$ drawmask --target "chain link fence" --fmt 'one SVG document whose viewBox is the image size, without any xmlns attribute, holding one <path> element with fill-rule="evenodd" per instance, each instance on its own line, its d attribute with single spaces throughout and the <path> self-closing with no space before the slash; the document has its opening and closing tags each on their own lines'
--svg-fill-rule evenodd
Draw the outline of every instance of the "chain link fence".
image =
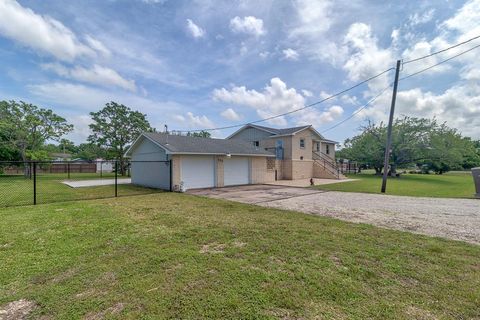
<svg viewBox="0 0 480 320">
<path fill-rule="evenodd" d="M 107 160 L 103 161 L 37 161 L 15 162 L 0 161 L 0 207 L 28 205 L 65 201 L 106 198 L 146 194 L 171 190 L 171 179 L 167 177 L 168 181 L 162 189 L 153 187 L 140 183 L 135 184 L 135 179 L 131 179 L 134 173 L 132 167 L 136 168 L 137 175 L 141 173 L 145 175 L 145 171 L 150 171 L 153 176 L 157 170 L 162 170 L 166 167 L 171 167 L 171 161 L 131 161 Z"/>
</svg>

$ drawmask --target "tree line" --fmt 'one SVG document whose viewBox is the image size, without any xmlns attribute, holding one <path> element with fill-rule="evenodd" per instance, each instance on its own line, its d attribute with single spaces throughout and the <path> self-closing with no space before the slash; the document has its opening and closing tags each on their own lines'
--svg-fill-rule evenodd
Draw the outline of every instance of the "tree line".
<svg viewBox="0 0 480 320">
<path fill-rule="evenodd" d="M 76 145 L 64 137 L 74 130 L 74 125 L 69 123 L 65 118 L 55 113 L 50 109 L 43 108 L 22 101 L 18 101 L 0 101 L 0 161 L 21 161 L 25 162 L 33 160 L 43 161 L 52 159 L 52 153 L 70 153 L 72 157 L 87 160 L 94 160 L 98 158 L 107 159 L 117 159 L 123 162 L 125 152 L 134 140 L 143 132 L 156 132 L 155 128 L 151 126 L 145 114 L 113 101 L 108 103 L 100 110 L 96 112 L 90 112 L 91 122 L 89 126 L 91 133 L 88 137 L 86 142 Z M 189 135 L 210 138 L 210 133 L 203 131 L 201 132 L 186 133 Z"/>
<path fill-rule="evenodd" d="M 457 129 L 451 128 L 444 123 L 440 123 L 435 119 L 405 117 L 394 120 L 392 135 L 392 146 L 390 152 L 390 175 L 396 173 L 397 168 L 410 168 L 414 166 L 420 169 L 425 173 L 432 171 L 439 174 L 452 170 L 465 170 L 473 167 L 480 166 L 480 140 L 476 141 L 461 135 Z M 337 152 L 337 158 L 355 161 L 364 168 L 373 168 L 376 174 L 382 174 L 387 128 L 383 122 L 377 124 L 370 122 L 361 128 L 361 133 L 344 141 L 344 149 Z"/>
</svg>

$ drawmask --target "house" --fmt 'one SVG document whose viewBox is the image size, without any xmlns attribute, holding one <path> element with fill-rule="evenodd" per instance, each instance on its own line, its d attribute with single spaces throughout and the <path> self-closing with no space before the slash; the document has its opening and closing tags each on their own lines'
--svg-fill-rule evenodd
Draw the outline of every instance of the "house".
<svg viewBox="0 0 480 320">
<path fill-rule="evenodd" d="M 246 142 L 258 149 L 270 151 L 275 154 L 275 180 L 291 180 L 313 178 L 324 178 L 339 179 L 344 177 L 339 172 L 335 159 L 335 148 L 336 142 L 325 138 L 310 125 L 280 129 L 250 124 L 244 126 L 229 136 L 228 140 Z"/>
<path fill-rule="evenodd" d="M 55 162 L 59 162 L 70 161 L 72 158 L 72 154 L 68 153 L 50 153 L 50 157 L 53 159 L 51 160 Z"/>
<path fill-rule="evenodd" d="M 173 135 L 162 133 L 142 133 L 127 151 L 125 155 L 131 158 L 131 175 L 133 184 L 163 189 L 184 190 L 199 188 L 218 187 L 237 185 L 262 183 L 274 180 L 275 164 L 275 157 L 273 153 L 257 147 L 247 141 L 204 138 L 187 136 Z"/>
</svg>

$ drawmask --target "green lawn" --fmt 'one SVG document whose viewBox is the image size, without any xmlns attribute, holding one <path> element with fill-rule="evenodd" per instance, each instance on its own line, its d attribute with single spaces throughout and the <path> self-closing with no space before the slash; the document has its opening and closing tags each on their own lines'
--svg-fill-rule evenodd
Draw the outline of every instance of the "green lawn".
<svg viewBox="0 0 480 320">
<path fill-rule="evenodd" d="M 387 194 L 408 196 L 431 197 L 462 198 L 473 198 L 475 191 L 472 175 L 467 172 L 453 172 L 448 174 L 438 175 L 432 174 L 428 175 L 420 174 L 402 174 L 400 178 L 389 178 L 387 182 Z M 347 182 L 325 185 L 321 185 L 314 187 L 323 190 L 372 193 L 380 193 L 382 182 L 382 176 L 376 176 L 370 172 L 366 172 L 361 174 L 349 174 L 347 178 L 358 179 L 358 181 Z"/>
<path fill-rule="evenodd" d="M 61 201 L 104 198 L 112 197 L 116 194 L 114 185 L 79 188 L 72 188 L 62 183 L 63 181 L 68 180 L 67 174 L 38 174 L 37 179 L 37 203 L 47 203 Z M 33 180 L 26 178 L 21 175 L 0 175 L 0 207 L 33 204 Z M 119 184 L 117 192 L 118 196 L 141 194 L 158 192 L 158 190 L 140 187 L 132 185 L 123 185 Z M 114 179 L 114 174 L 109 173 L 103 175 L 87 173 L 73 173 L 69 176 L 71 181 L 102 179 Z M 119 179 L 124 178 L 119 175 Z"/>
<path fill-rule="evenodd" d="M 27 298 L 38 305 L 32 317 L 46 316 L 51 319 L 107 318 L 111 319 L 206 318 L 241 319 L 273 318 L 340 319 L 470 319 L 480 318 L 480 246 L 339 221 L 333 219 L 175 193 L 162 193 L 140 196 L 0 209 L 0 307 L 11 301 Z"/>
</svg>

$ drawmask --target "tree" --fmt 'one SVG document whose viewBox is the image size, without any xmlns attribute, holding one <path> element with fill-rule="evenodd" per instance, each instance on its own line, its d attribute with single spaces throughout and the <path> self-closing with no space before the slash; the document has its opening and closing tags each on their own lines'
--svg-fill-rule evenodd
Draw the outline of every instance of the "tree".
<svg viewBox="0 0 480 320">
<path fill-rule="evenodd" d="M 132 110 L 128 107 L 122 104 L 118 104 L 112 101 L 106 104 L 102 110 L 90 113 L 93 121 L 89 126 L 93 133 L 88 137 L 88 141 L 102 147 L 111 150 L 115 158 L 120 161 L 120 168 L 122 175 L 124 172 L 124 154 L 127 148 L 142 132 L 151 131 L 153 130 L 146 118 L 146 115 Z"/>
<path fill-rule="evenodd" d="M 188 132 L 187 135 L 188 136 L 196 137 L 211 138 L 211 136 L 210 132 L 203 130 L 198 132 L 196 131 L 192 133 L 193 132 Z"/>
<path fill-rule="evenodd" d="M 37 106 L 23 102 L 9 101 L 0 101 L 0 131 L 7 142 L 9 146 L 17 150 L 23 162 L 26 162 L 33 155 L 39 155 L 43 146 L 46 141 L 51 140 L 56 141 L 69 132 L 73 130 L 73 125 L 68 124 L 66 120 L 49 109 L 39 108 Z"/>
<path fill-rule="evenodd" d="M 95 160 L 100 158 L 103 159 L 111 159 L 115 158 L 109 151 L 101 146 L 91 143 L 82 143 L 77 147 L 77 151 L 75 154 L 75 158 L 80 158 L 86 160 Z"/>
<path fill-rule="evenodd" d="M 395 173 L 397 166 L 422 165 L 440 174 L 453 168 L 460 168 L 468 157 L 474 157 L 475 148 L 471 140 L 463 137 L 454 129 L 448 127 L 444 124 L 440 124 L 434 119 L 427 119 L 406 117 L 395 120 L 392 133 L 392 146 L 390 154 L 390 174 Z M 362 165 L 367 165 L 375 169 L 376 174 L 382 173 L 387 128 L 382 122 L 378 125 L 370 123 L 362 128 L 362 132 L 358 135 L 345 141 L 345 148 L 341 151 L 341 155 L 351 160 L 357 161 Z"/>
</svg>

